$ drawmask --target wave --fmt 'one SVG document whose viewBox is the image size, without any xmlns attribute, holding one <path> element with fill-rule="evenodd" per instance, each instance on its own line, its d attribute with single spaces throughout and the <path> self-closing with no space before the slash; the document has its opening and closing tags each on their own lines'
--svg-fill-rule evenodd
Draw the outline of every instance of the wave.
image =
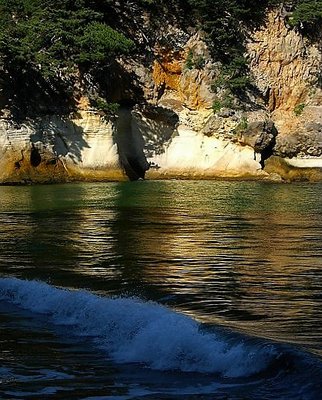
<svg viewBox="0 0 322 400">
<path fill-rule="evenodd" d="M 246 377 L 261 373 L 279 360 L 280 355 L 276 346 L 270 343 L 258 343 L 250 342 L 238 336 L 238 340 L 224 337 L 221 333 L 203 331 L 202 325 L 189 317 L 173 311 L 157 303 L 145 301 L 135 298 L 111 298 L 100 296 L 85 290 L 70 290 L 55 287 L 43 282 L 22 280 L 15 278 L 0 278 L 0 300 L 11 303 L 34 313 L 45 314 L 53 324 L 68 326 L 68 334 L 90 338 L 95 345 L 104 351 L 117 363 L 141 363 L 153 369 L 162 370 L 179 370 L 185 372 L 214 373 L 226 377 L 233 378 Z"/>
</svg>

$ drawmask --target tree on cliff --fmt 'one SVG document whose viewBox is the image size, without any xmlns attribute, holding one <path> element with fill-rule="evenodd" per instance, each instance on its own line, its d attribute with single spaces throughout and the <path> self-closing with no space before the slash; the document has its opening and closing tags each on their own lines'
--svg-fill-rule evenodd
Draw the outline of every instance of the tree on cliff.
<svg viewBox="0 0 322 400">
<path fill-rule="evenodd" d="M 54 112 L 67 112 L 73 103 L 73 90 L 78 75 L 101 68 L 107 68 L 119 54 L 127 54 L 133 50 L 135 44 L 122 33 L 112 28 L 110 22 L 113 18 L 113 2 L 109 0 L 103 0 L 99 2 L 92 0 L 0 0 L 0 60 L 2 65 L 4 92 L 7 96 L 6 105 L 19 116 L 50 110 Z"/>
<path fill-rule="evenodd" d="M 8 90 L 12 97 L 24 99 L 18 91 L 25 87 L 26 106 L 31 93 L 39 92 L 39 99 L 34 100 L 42 103 L 44 94 L 51 98 L 60 91 L 56 104 L 64 97 L 71 97 L 73 85 L 73 72 L 84 73 L 98 71 L 112 64 L 119 55 L 127 55 L 133 51 L 135 39 L 141 49 L 141 60 L 146 54 L 142 41 L 137 40 L 137 30 L 145 11 L 148 11 L 150 27 L 153 31 L 153 19 L 159 21 L 161 15 L 172 16 L 172 24 L 187 22 L 185 26 L 194 26 L 205 30 L 214 60 L 222 62 L 222 75 L 216 84 L 221 85 L 235 94 L 240 93 L 249 86 L 249 79 L 247 61 L 244 57 L 247 35 L 250 29 L 258 27 L 263 23 L 268 7 L 280 4 L 280 0 L 125 0 L 118 2 L 111 0 L 0 0 L 0 59 Z M 314 31 L 314 26 L 322 21 L 322 0 L 292 0 L 293 12 L 290 20 L 293 25 L 309 28 Z M 91 81 L 95 87 L 94 79 L 101 75 L 100 71 Z M 149 35 L 146 30 L 144 37 Z"/>
<path fill-rule="evenodd" d="M 294 9 L 290 18 L 289 19 L 289 23 L 294 26 L 298 26 L 301 30 L 305 32 L 310 33 L 317 27 L 315 26 L 321 25 L 322 21 L 322 0 L 297 0 L 293 2 L 294 4 Z"/>
<path fill-rule="evenodd" d="M 202 29 L 207 33 L 210 47 L 214 58 L 222 62 L 223 66 L 221 76 L 215 84 L 220 86 L 224 85 L 231 91 L 237 93 L 244 90 L 249 83 L 247 60 L 244 58 L 245 48 L 245 44 L 248 30 L 259 26 L 263 23 L 268 8 L 280 3 L 280 0 L 266 0 L 262 1 L 252 0 L 188 0 L 193 9 Z"/>
<path fill-rule="evenodd" d="M 111 28 L 105 21 L 104 11 L 108 11 L 108 2 L 100 2 L 101 6 L 99 9 L 95 6 L 95 2 L 83 0 L 74 1 L 48 0 L 0 0 L 0 22 L 2 29 L 0 36 L 0 53 L 5 63 L 14 64 L 18 68 L 38 68 L 45 75 L 55 74 L 57 68 L 72 68 L 76 65 L 92 66 L 98 63 L 108 63 L 112 58 L 121 53 L 128 53 L 133 47 L 133 42 L 120 33 Z"/>
</svg>

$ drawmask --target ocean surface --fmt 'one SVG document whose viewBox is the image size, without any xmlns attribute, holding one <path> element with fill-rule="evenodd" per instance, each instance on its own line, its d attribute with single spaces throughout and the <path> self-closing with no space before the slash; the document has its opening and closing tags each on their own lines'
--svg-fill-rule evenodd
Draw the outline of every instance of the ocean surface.
<svg viewBox="0 0 322 400">
<path fill-rule="evenodd" d="M 0 188 L 0 399 L 103 399 L 266 400 L 321 400 L 322 393 L 322 184 L 278 184 L 259 182 L 185 181 L 134 182 L 5 187 Z"/>
</svg>

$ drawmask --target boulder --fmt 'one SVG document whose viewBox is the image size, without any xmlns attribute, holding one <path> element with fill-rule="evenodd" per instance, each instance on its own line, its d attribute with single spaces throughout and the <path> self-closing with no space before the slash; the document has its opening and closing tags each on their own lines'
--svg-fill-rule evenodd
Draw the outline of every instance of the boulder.
<svg viewBox="0 0 322 400">
<path fill-rule="evenodd" d="M 303 157 L 318 157 L 322 156 L 322 124 L 315 122 L 309 122 L 304 125 L 298 130 L 294 132 L 287 135 L 282 135 L 277 138 L 276 145 L 273 153 L 279 156 L 291 158 L 296 156 Z"/>
<path fill-rule="evenodd" d="M 252 147 L 256 153 L 262 153 L 270 149 L 272 150 L 275 144 L 277 134 L 278 134 L 277 130 L 274 124 L 271 120 L 266 121 L 255 121 L 247 124 L 247 127 L 241 130 L 238 134 L 238 139 L 239 143 Z"/>
</svg>

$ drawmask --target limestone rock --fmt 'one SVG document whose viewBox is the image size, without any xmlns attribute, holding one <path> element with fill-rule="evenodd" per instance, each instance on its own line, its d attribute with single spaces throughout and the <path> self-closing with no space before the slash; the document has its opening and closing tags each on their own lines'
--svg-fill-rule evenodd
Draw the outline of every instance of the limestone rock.
<svg viewBox="0 0 322 400">
<path fill-rule="evenodd" d="M 132 130 L 135 135 L 143 138 L 144 142 L 144 151 L 147 158 L 152 157 L 156 154 L 160 154 L 164 152 L 168 142 L 174 133 L 180 117 L 173 110 L 163 107 L 149 105 L 151 106 L 146 106 L 141 109 L 137 107 L 132 111 Z"/>
<path fill-rule="evenodd" d="M 265 166 L 265 170 L 270 176 L 273 174 L 278 174 L 285 181 L 310 181 L 314 182 L 322 180 L 322 158 L 312 159 L 293 159 L 284 158 L 276 156 L 272 156 L 266 161 Z"/>
<path fill-rule="evenodd" d="M 152 75 L 155 87 L 155 99 L 160 102 L 177 100 L 184 106 L 192 110 L 197 110 L 207 108 L 211 108 L 214 98 L 214 94 L 211 90 L 211 84 L 214 78 L 215 72 L 209 53 L 209 51 L 200 33 L 196 33 L 180 49 L 162 48 L 155 48 L 155 60 L 153 64 L 153 68 Z M 190 54 L 192 58 L 191 65 L 186 65 Z"/>
<path fill-rule="evenodd" d="M 271 121 L 258 121 L 249 123 L 248 123 L 247 127 L 238 134 L 238 141 L 243 144 L 251 146 L 257 153 L 261 153 L 270 148 L 271 150 L 275 144 L 275 140 L 278 133 L 273 122 Z"/>
<path fill-rule="evenodd" d="M 316 85 L 318 78 L 321 62 L 321 54 L 317 45 L 309 43 L 308 40 L 294 30 L 288 28 L 283 17 L 276 10 L 268 14 L 266 25 L 253 33 L 248 45 L 248 51 L 250 62 L 251 71 L 255 79 L 256 84 L 266 98 L 271 112 L 280 109 L 288 111 L 293 111 L 295 106 L 301 103 L 305 103 L 312 93 L 312 87 Z"/>
<path fill-rule="evenodd" d="M 75 118 L 64 118 L 56 116 L 48 116 L 20 124 L 9 121 L 0 120 L 0 147 L 1 151 L 0 164 L 0 181 L 5 182 L 17 183 L 32 182 L 55 182 L 77 180 L 115 180 L 126 179 L 120 165 L 116 144 L 113 138 L 113 127 L 111 123 L 104 122 L 97 113 L 81 112 Z"/>
<path fill-rule="evenodd" d="M 295 156 L 306 157 L 318 157 L 322 156 L 322 125 L 317 123 L 308 123 L 303 126 L 303 131 L 298 131 L 292 134 L 288 135 L 283 135 L 278 137 L 276 145 L 274 152 L 277 155 L 291 158 Z"/>
</svg>

